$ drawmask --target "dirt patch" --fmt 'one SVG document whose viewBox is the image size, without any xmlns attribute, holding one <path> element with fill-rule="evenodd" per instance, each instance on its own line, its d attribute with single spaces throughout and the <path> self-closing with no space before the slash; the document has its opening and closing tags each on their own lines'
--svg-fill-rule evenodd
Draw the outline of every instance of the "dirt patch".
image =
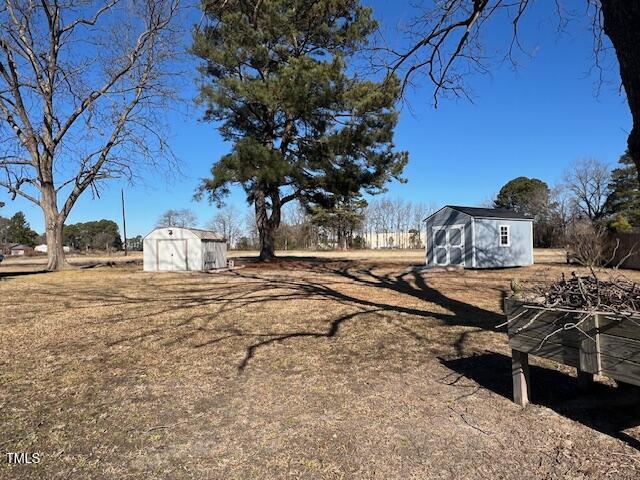
<svg viewBox="0 0 640 480">
<path fill-rule="evenodd" d="M 536 282 L 569 270 L 559 263 L 510 270 L 433 272 L 414 268 L 422 260 L 378 253 L 362 260 L 351 255 L 285 259 L 266 265 L 242 262 L 246 268 L 214 275 L 195 273 L 146 273 L 133 266 L 6 276 L 0 284 L 2 341 L 0 345 L 0 442 L 4 451 L 42 452 L 41 464 L 21 467 L 0 463 L 0 478 L 383 478 L 638 478 L 640 465 L 638 397 L 633 389 L 622 391 L 603 379 L 591 393 L 576 393 L 574 371 L 545 361 L 533 362 L 533 404 L 522 410 L 510 401 L 510 357 L 505 334 L 494 329 L 502 320 L 500 303 L 512 277 Z"/>
</svg>

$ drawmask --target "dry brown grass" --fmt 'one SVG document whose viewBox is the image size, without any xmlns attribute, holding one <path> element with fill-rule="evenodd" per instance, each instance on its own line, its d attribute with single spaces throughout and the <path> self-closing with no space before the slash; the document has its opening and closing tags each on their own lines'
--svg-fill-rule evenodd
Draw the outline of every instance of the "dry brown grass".
<svg viewBox="0 0 640 480">
<path fill-rule="evenodd" d="M 501 321 L 500 302 L 512 276 L 524 281 L 557 276 L 566 266 L 548 263 L 528 268 L 487 271 L 417 272 L 410 267 L 422 262 L 422 252 L 390 252 L 314 255 L 288 253 L 292 257 L 266 266 L 247 262 L 245 268 L 227 274 L 145 273 L 135 266 L 75 270 L 52 274 L 17 274 L 35 266 L 12 261 L 0 267 L 7 274 L 0 282 L 2 341 L 0 345 L 0 443 L 4 451 L 43 452 L 40 465 L 21 467 L 0 464 L 0 478 L 350 478 L 492 478 L 638 478 L 640 466 L 637 400 L 630 392 L 621 393 L 603 380 L 591 394 L 577 394 L 571 371 L 547 362 L 532 370 L 535 404 L 522 410 L 510 401 L 510 360 L 505 334 L 493 328 Z"/>
</svg>

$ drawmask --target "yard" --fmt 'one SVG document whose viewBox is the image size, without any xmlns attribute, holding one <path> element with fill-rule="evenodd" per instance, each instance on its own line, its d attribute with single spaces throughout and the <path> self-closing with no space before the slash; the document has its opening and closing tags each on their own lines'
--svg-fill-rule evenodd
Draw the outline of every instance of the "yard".
<svg viewBox="0 0 640 480">
<path fill-rule="evenodd" d="M 423 252 L 365 252 L 343 254 L 294 252 L 272 264 L 258 265 L 245 258 L 236 259 L 244 268 L 221 274 L 142 272 L 139 265 L 126 263 L 50 274 L 38 273 L 40 259 L 7 259 L 0 267 L 1 342 L 0 347 L 0 442 L 3 452 L 41 452 L 38 465 L 16 466 L 0 463 L 0 478 L 32 478 L 222 478 L 468 479 L 485 478 L 638 478 L 640 471 L 640 397 L 634 388 L 617 388 L 603 377 L 590 393 L 577 393 L 574 372 L 545 361 L 532 368 L 533 404 L 523 410 L 511 402 L 510 354 L 505 333 L 494 328 L 503 321 L 500 302 L 512 279 L 540 281 L 572 270 L 563 263 L 562 252 L 536 252 L 537 265 L 527 268 L 484 271 L 419 271 L 411 267 L 423 263 Z M 625 273 L 640 280 L 640 272 Z"/>
</svg>

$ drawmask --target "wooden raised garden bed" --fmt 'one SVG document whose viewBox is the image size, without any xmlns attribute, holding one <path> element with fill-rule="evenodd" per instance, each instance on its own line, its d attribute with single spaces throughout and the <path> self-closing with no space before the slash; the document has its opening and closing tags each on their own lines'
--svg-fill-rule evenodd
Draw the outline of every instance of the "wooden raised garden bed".
<svg viewBox="0 0 640 480">
<path fill-rule="evenodd" d="M 583 385 L 592 381 L 594 374 L 604 375 L 620 381 L 640 386 L 640 315 L 628 316 L 617 316 L 606 313 L 579 312 L 563 309 L 552 309 L 530 304 L 514 298 L 506 298 L 504 304 L 504 308 L 507 319 L 509 341 L 512 352 L 512 371 L 514 394 L 514 401 L 523 406 L 529 402 L 529 379 L 528 354 L 550 359 L 578 369 L 578 380 Z"/>
</svg>

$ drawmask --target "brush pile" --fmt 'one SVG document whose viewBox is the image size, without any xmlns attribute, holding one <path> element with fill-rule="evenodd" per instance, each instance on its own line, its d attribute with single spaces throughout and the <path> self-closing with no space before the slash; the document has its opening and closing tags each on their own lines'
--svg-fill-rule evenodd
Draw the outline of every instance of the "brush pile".
<svg viewBox="0 0 640 480">
<path fill-rule="evenodd" d="M 560 308 L 581 311 L 591 311 L 608 312 L 616 314 L 628 315 L 638 311 L 640 307 L 640 285 L 623 276 L 611 276 L 606 280 L 601 280 L 593 270 L 589 276 L 579 276 L 574 271 L 569 279 L 563 274 L 561 280 L 541 288 L 537 287 L 530 298 L 533 302 L 549 308 Z"/>
</svg>

